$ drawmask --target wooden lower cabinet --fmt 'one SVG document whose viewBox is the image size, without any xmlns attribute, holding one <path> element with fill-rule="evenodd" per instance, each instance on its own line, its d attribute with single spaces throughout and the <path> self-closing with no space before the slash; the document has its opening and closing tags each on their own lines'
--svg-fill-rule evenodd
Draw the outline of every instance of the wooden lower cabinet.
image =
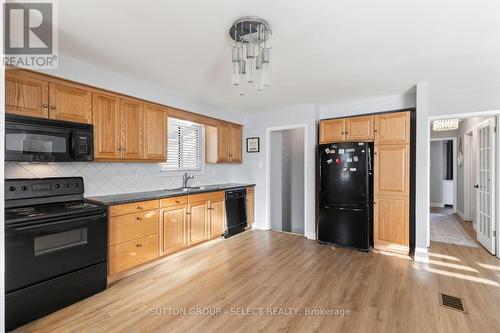
<svg viewBox="0 0 500 333">
<path fill-rule="evenodd" d="M 118 274 L 136 267 L 162 256 L 170 254 L 210 239 L 221 237 L 226 229 L 225 192 L 219 191 L 144 201 L 111 206 L 108 210 L 109 222 L 109 250 L 108 273 L 112 280 L 118 279 L 127 274 Z"/>
<path fill-rule="evenodd" d="M 247 202 L 246 206 L 247 214 L 247 226 L 251 228 L 254 222 L 254 188 L 249 186 L 246 190 L 246 198 Z"/>
<path fill-rule="evenodd" d="M 109 245 L 113 245 L 136 239 L 144 237 L 153 234 L 158 234 L 158 209 L 149 211 L 112 217 L 109 220 Z"/>
<path fill-rule="evenodd" d="M 226 228 L 225 207 L 225 199 L 218 199 L 210 202 L 210 208 L 209 206 L 210 216 L 210 238 L 220 237 L 224 233 Z"/>
<path fill-rule="evenodd" d="M 159 256 L 158 241 L 159 234 L 155 234 L 149 236 L 119 244 L 111 246 L 109 249 L 109 275 L 113 275 L 119 273 L 155 259 Z"/>
<path fill-rule="evenodd" d="M 408 197 L 396 196 L 375 196 L 374 201 L 374 240 L 375 246 L 380 245 L 397 244 L 405 247 L 408 246 L 409 240 L 409 210 Z"/>
<path fill-rule="evenodd" d="M 201 202 L 190 203 L 189 214 L 189 245 L 195 244 L 203 241 L 208 239 L 209 215 L 209 205 L 208 201 L 201 201 Z"/>
<path fill-rule="evenodd" d="M 188 232 L 187 205 L 179 205 L 166 208 L 162 208 L 162 220 L 163 242 L 162 254 L 168 254 L 179 250 L 188 246 Z"/>
</svg>

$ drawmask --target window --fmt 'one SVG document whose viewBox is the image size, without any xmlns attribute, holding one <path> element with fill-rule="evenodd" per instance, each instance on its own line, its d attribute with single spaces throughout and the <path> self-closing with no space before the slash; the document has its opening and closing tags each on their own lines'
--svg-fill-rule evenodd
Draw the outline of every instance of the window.
<svg viewBox="0 0 500 333">
<path fill-rule="evenodd" d="M 162 164 L 160 170 L 163 171 L 193 171 L 202 170 L 201 145 L 202 129 L 202 125 L 174 118 L 168 118 L 167 158 L 167 162 Z"/>
</svg>

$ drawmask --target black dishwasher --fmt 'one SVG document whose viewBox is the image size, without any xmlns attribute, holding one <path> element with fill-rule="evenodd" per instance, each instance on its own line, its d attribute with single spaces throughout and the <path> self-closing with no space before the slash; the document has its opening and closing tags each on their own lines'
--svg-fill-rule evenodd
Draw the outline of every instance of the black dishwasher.
<svg viewBox="0 0 500 333">
<path fill-rule="evenodd" d="M 225 238 L 227 238 L 242 232 L 244 231 L 247 225 L 246 202 L 246 189 L 234 189 L 236 190 L 226 191 L 225 196 L 226 211 L 227 229 L 224 235 Z"/>
</svg>

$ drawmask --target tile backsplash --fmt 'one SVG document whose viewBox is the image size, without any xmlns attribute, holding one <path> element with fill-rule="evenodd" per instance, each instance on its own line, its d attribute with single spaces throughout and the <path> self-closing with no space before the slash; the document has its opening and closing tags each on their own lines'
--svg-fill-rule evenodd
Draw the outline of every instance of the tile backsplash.
<svg viewBox="0 0 500 333">
<path fill-rule="evenodd" d="M 80 176 L 84 177 L 85 195 L 88 196 L 134 192 L 178 187 L 182 185 L 182 176 L 178 174 L 174 176 L 160 174 L 157 163 L 122 163 L 88 162 L 42 163 L 5 162 L 5 178 L 31 178 Z M 207 164 L 202 175 L 193 171 L 195 178 L 191 184 L 195 185 L 222 183 L 234 182 L 233 176 L 240 165 L 211 165 Z"/>
</svg>

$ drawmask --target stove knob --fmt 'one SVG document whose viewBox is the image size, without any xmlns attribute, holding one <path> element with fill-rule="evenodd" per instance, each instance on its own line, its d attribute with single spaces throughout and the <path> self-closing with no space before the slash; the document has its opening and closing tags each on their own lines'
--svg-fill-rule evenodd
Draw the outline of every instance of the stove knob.
<svg viewBox="0 0 500 333">
<path fill-rule="evenodd" d="M 69 184 L 67 182 L 64 186 L 65 188 L 69 188 Z"/>
<path fill-rule="evenodd" d="M 28 189 L 27 186 L 23 185 L 21 188 L 22 191 L 26 191 Z"/>
<path fill-rule="evenodd" d="M 60 188 L 60 184 L 56 184 L 54 185 L 55 189 L 59 189 Z"/>
<path fill-rule="evenodd" d="M 79 187 L 78 183 L 76 183 L 72 186 L 76 187 Z"/>
<path fill-rule="evenodd" d="M 15 186 L 10 186 L 9 188 L 9 192 L 10 190 L 11 192 L 16 190 Z"/>
</svg>

